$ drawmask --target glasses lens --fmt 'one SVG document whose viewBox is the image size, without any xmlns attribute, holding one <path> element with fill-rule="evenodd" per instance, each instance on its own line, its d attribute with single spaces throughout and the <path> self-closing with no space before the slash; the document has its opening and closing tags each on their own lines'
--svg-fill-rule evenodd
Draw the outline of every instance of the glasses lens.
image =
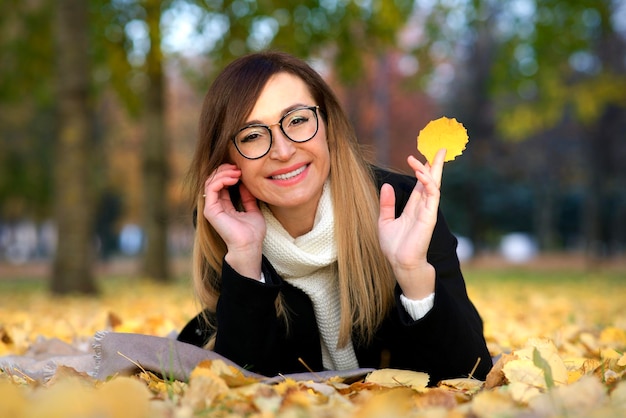
<svg viewBox="0 0 626 418">
<path fill-rule="evenodd" d="M 285 115 L 281 122 L 281 126 L 284 133 L 294 142 L 304 142 L 310 140 L 317 133 L 318 125 L 317 116 L 315 108 L 300 108 L 302 109 L 297 109 Z"/>
<path fill-rule="evenodd" d="M 271 145 L 271 135 L 267 127 L 261 126 L 248 126 L 237 134 L 235 138 L 235 144 L 240 153 L 246 157 L 251 159 L 258 158 L 266 154 Z"/>
</svg>

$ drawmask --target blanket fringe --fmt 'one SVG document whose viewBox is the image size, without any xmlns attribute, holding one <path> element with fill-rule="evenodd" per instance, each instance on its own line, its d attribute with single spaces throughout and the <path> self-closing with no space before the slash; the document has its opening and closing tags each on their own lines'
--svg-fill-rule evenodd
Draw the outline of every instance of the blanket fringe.
<svg viewBox="0 0 626 418">
<path fill-rule="evenodd" d="M 97 331 L 94 336 L 94 340 L 92 346 L 94 350 L 94 354 L 95 366 L 93 370 L 90 374 L 90 376 L 95 378 L 98 374 L 101 365 L 102 359 L 102 341 L 110 331 Z"/>
<path fill-rule="evenodd" d="M 48 382 L 53 378 L 57 371 L 58 366 L 56 362 L 54 361 L 48 361 L 44 366 L 42 372 L 42 378 L 44 383 Z"/>
</svg>

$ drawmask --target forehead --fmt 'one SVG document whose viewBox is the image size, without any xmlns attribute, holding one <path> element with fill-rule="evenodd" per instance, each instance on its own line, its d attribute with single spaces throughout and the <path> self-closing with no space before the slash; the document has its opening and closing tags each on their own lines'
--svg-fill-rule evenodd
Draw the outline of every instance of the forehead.
<svg viewBox="0 0 626 418">
<path fill-rule="evenodd" d="M 315 105 L 313 98 L 307 85 L 300 77 L 286 72 L 282 72 L 274 75 L 268 80 L 257 100 L 247 120 L 255 120 L 269 122 L 274 122 L 295 105 Z"/>
</svg>

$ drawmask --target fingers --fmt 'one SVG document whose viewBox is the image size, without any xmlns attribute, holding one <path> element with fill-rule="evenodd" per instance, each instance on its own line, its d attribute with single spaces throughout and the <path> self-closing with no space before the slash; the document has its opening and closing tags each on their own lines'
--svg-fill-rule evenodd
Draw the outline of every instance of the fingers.
<svg viewBox="0 0 626 418">
<path fill-rule="evenodd" d="M 209 196 L 218 192 L 226 187 L 232 186 L 238 182 L 241 176 L 241 171 L 237 166 L 230 164 L 223 164 L 218 167 L 218 169 L 209 176 L 205 182 L 204 187 L 204 197 L 209 198 Z"/>
<path fill-rule="evenodd" d="M 228 192 L 228 187 L 235 185 L 239 180 L 241 176 L 241 171 L 235 165 L 229 164 L 222 164 L 217 170 L 210 175 L 205 182 L 204 187 L 204 208 L 203 212 L 208 221 L 212 217 L 222 212 L 232 210 L 233 205 Z"/>
<path fill-rule="evenodd" d="M 395 220 L 395 193 L 393 187 L 389 184 L 386 183 L 382 185 L 380 193 L 380 204 L 379 223 L 384 223 L 391 220 Z"/>
<path fill-rule="evenodd" d="M 242 205 L 245 212 L 261 211 L 258 206 L 257 200 L 242 182 L 239 187 Z"/>
<path fill-rule="evenodd" d="M 413 170 L 420 181 L 424 186 L 428 188 L 429 183 L 433 183 L 438 190 L 441 186 L 441 182 L 444 162 L 447 151 L 444 147 L 435 154 L 432 165 L 427 164 L 423 164 L 413 156 L 409 156 L 407 160 L 408 164 Z"/>
<path fill-rule="evenodd" d="M 441 148 L 436 154 L 433 160 L 433 163 L 431 169 L 431 175 L 435 181 L 437 188 L 441 188 L 441 182 L 444 162 L 447 152 L 446 148 Z"/>
</svg>

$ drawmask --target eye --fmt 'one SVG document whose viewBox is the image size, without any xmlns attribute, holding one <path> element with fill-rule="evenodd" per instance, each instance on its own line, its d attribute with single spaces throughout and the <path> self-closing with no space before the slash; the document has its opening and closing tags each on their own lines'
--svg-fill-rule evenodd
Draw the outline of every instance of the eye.
<svg viewBox="0 0 626 418">
<path fill-rule="evenodd" d="M 237 141 L 242 144 L 251 143 L 267 139 L 268 133 L 266 129 L 262 127 L 251 127 L 243 130 L 237 135 Z"/>
<path fill-rule="evenodd" d="M 310 121 L 310 116 L 308 115 L 306 110 L 298 110 L 293 113 L 288 115 L 288 117 L 285 122 L 286 127 L 295 127 L 300 125 L 305 124 Z"/>
</svg>

